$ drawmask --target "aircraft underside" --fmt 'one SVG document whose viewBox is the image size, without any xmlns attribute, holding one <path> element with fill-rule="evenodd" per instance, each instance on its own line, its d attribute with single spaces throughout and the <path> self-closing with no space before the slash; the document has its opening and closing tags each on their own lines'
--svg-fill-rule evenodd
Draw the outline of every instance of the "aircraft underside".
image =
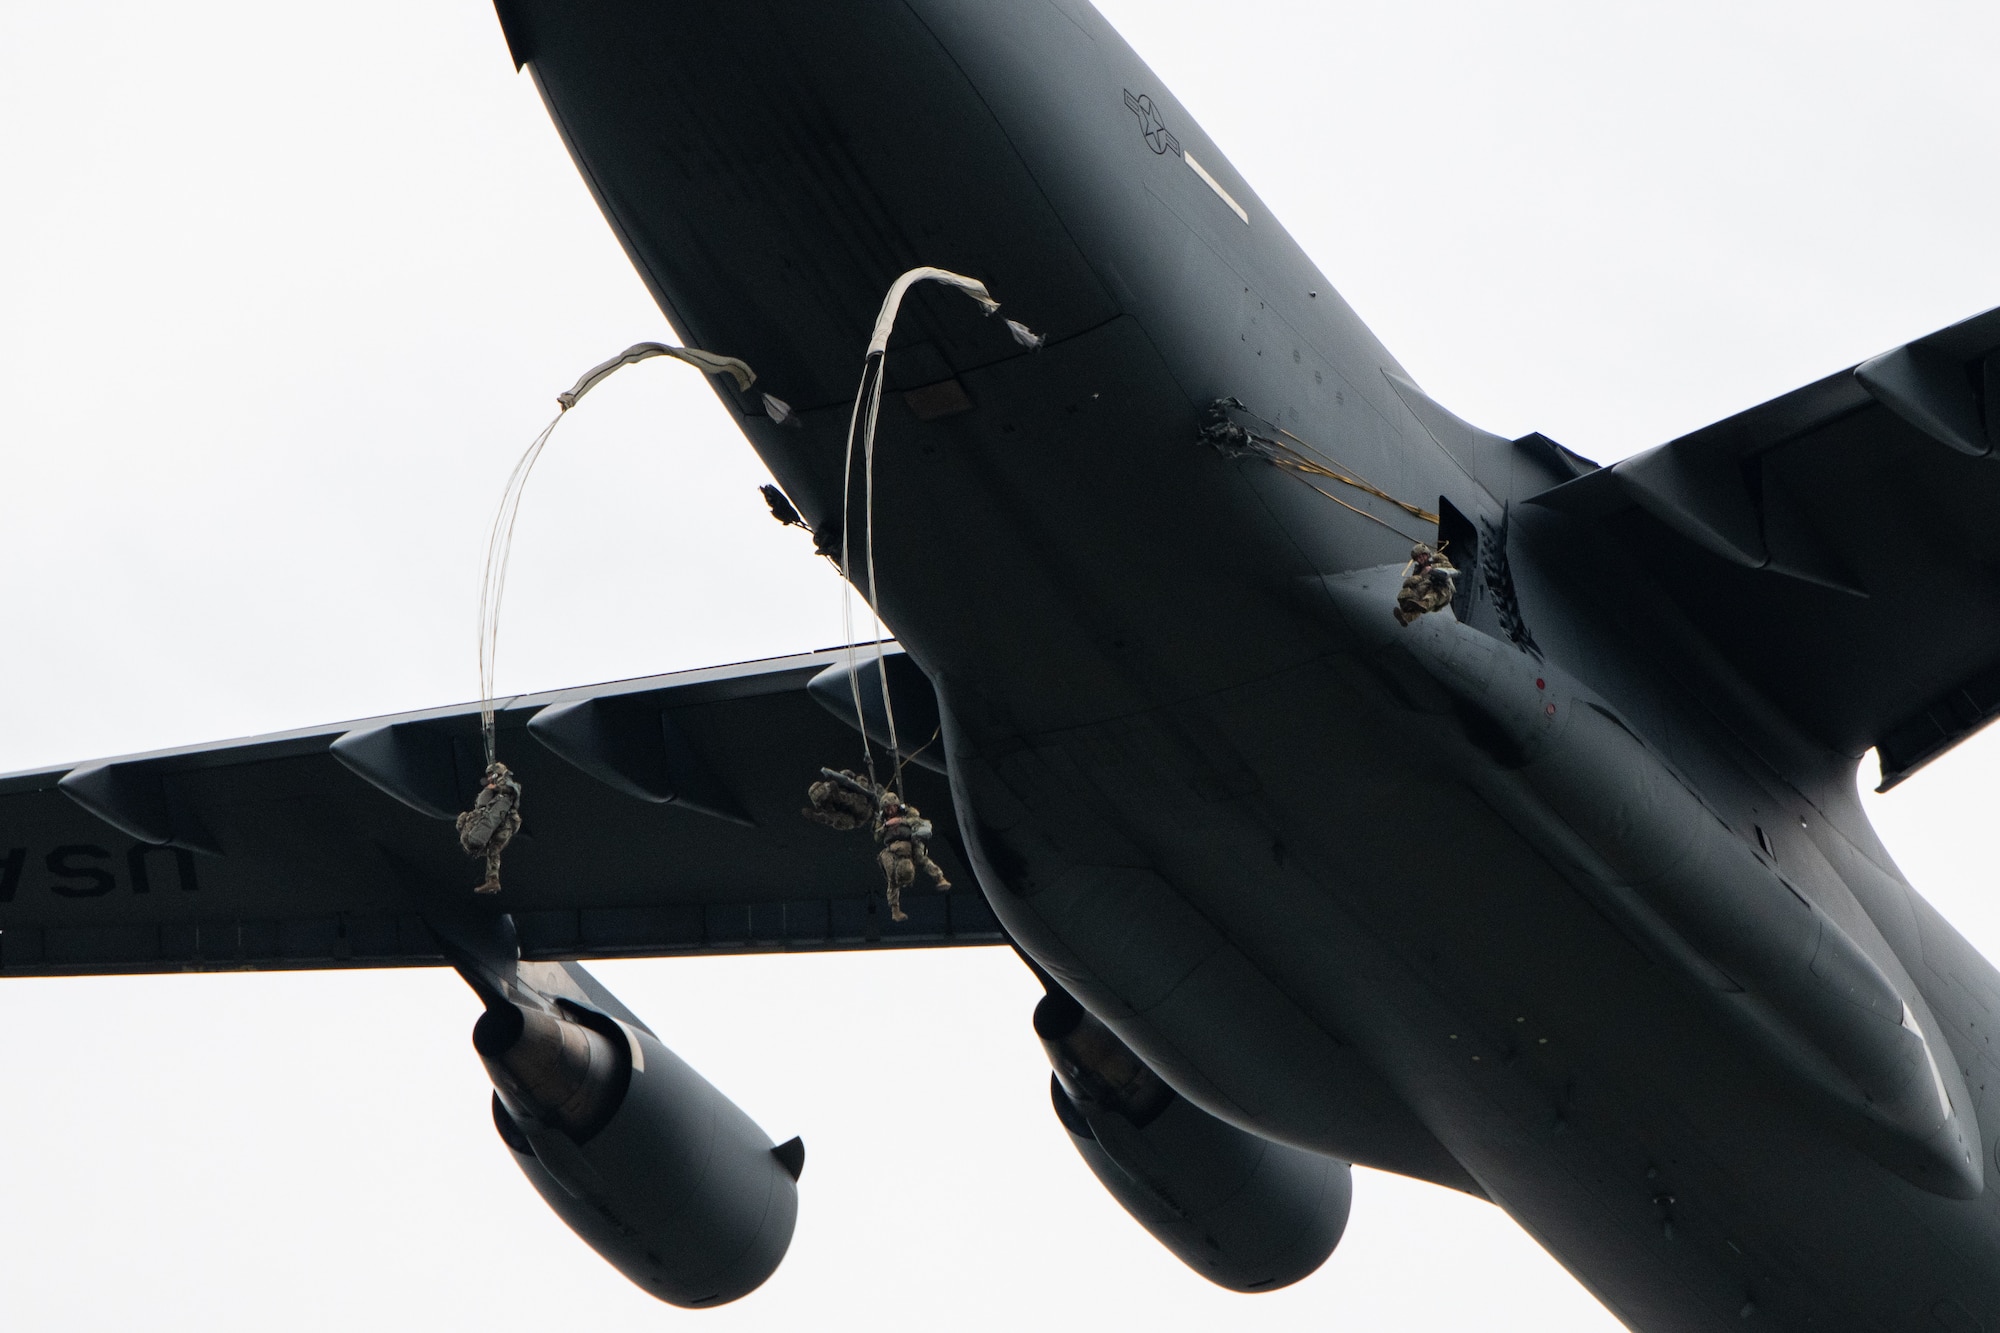
<svg viewBox="0 0 2000 1333">
<path fill-rule="evenodd" d="M 1274 471 L 1202 448 L 1195 429 L 1208 402 L 1231 397 L 1357 466 L 1390 495 L 1452 505 L 1492 537 L 1538 520 L 1457 475 L 1444 448 L 1412 448 L 1394 366 L 1315 273 L 1271 229 L 1191 123 L 1154 110 L 1168 99 L 1103 23 L 1078 5 L 876 4 L 815 18 L 777 6 L 652 41 L 641 20 L 603 11 L 595 23 L 519 5 L 510 32 L 639 268 L 687 336 L 764 365 L 807 424 L 790 433 L 746 414 L 746 429 L 802 511 L 823 530 L 855 518 L 836 473 L 854 338 L 823 310 L 837 286 L 861 303 L 903 267 L 930 263 L 973 273 L 1050 344 L 1030 358 L 941 298 L 889 358 L 912 410 L 883 417 L 872 537 L 882 615 L 938 688 L 963 838 L 1011 937 L 1182 1093 L 1219 1117 L 1290 1144 L 1484 1193 L 1510 1211 L 1635 1328 L 1891 1325 L 1918 1290 L 1978 1308 L 1995 1299 L 1994 1231 L 1983 1205 L 1980 1133 L 1919 1061 L 1939 1029 L 1832 1012 L 1779 961 L 1740 960 L 1764 1006 L 1746 1020 L 1685 955 L 1704 927 L 1620 909 L 1634 876 L 1600 864 L 1596 885 L 1510 757 L 1466 725 L 1467 703 L 1395 638 L 1391 604 L 1411 521 L 1361 522 Z M 1541 583 L 1541 620 L 1511 637 L 1506 673 L 1557 677 L 1541 652 L 1609 655 L 1583 606 Z M 1828 1060 L 1908 1104 L 1839 1106 L 1809 1086 Z M 673 92 L 622 72 L 636 49 L 671 65 Z M 731 267 L 721 249 L 753 230 L 776 262 Z M 949 382 L 961 407 L 929 420 L 923 391 Z M 1949 1246 L 1883 1241 L 1971 1225 Z M 841 76 L 818 74 L 803 53 L 838 50 Z M 1567 714 L 1595 697 L 1574 687 L 1545 696 Z M 1656 805 L 1667 839 L 1705 837 Z M 921 107 L 891 121 L 873 108 L 895 97 Z M 773 194 L 754 199 L 742 176 L 752 164 Z M 1901 889 L 1876 869 L 1875 903 Z"/>
<path fill-rule="evenodd" d="M 2000 1328 L 2000 1226 L 1980 1015 L 2000 1006 L 2000 976 L 1906 886 L 1853 798 L 1854 755 L 1876 746 L 1893 782 L 2000 710 L 1994 619 L 1931 625 L 1903 549 L 1833 541 L 1848 485 L 1979 510 L 2000 417 L 2000 326 L 1986 315 L 1626 464 L 1601 470 L 1540 437 L 1503 441 L 1456 420 L 1414 386 L 1149 70 L 1083 0 L 864 0 L 701 7 L 499 0 L 500 21 L 609 222 L 683 342 L 754 366 L 756 386 L 715 385 L 824 554 L 862 558 L 901 655 L 862 663 L 836 652 L 501 702 L 497 726 L 542 825 L 509 853 L 506 893 L 472 903 L 445 824 L 479 787 L 477 711 L 466 707 L 0 780 L 0 810 L 30 847 L 0 854 L 0 972 L 451 963 L 488 1004 L 474 1039 L 495 1084 L 494 1123 L 527 1177 L 579 1235 L 661 1300 L 700 1307 L 753 1291 L 789 1245 L 804 1147 L 775 1143 L 572 963 L 579 958 L 720 950 L 1014 944 L 1041 976 L 1055 1112 L 1113 1196 L 1190 1266 L 1227 1288 L 1260 1291 L 1310 1273 L 1346 1225 L 1348 1162 L 1428 1180 L 1501 1206 L 1635 1330 Z M 895 693 L 910 796 L 931 814 L 947 896 L 909 890 L 907 921 L 886 915 L 874 864 L 796 816 L 803 785 L 876 732 L 872 688 Z M 977 278 L 1040 345 L 941 286 L 914 288 L 888 347 L 879 431 L 859 457 L 850 440 L 865 336 L 891 281 L 927 264 Z M 1454 598 L 1404 625 L 1393 612 L 1414 542 L 1456 561 Z M 285 810 L 326 810 L 305 847 Z"/>
</svg>

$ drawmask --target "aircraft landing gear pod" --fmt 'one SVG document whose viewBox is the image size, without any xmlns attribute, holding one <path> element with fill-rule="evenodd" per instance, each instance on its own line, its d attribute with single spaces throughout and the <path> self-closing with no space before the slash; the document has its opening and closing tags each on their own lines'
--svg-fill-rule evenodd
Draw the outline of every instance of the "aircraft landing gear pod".
<svg viewBox="0 0 2000 1333">
<path fill-rule="evenodd" d="M 1064 992 L 1052 988 L 1035 1009 L 1034 1026 L 1054 1069 L 1050 1093 L 1058 1117 L 1086 1164 L 1130 1215 L 1196 1273 L 1229 1290 L 1258 1293 L 1284 1287 L 1313 1273 L 1329 1257 L 1344 1231 L 1352 1199 L 1349 1164 L 1259 1138 L 1209 1115 L 1173 1091 L 1113 1033 Z"/>
</svg>

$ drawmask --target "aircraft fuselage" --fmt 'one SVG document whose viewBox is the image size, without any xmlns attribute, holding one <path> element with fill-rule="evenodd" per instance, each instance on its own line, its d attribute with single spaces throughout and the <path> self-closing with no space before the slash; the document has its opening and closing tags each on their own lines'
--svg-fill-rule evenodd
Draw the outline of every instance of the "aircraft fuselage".
<svg viewBox="0 0 2000 1333">
<path fill-rule="evenodd" d="M 918 264 L 973 274 L 1048 344 L 1030 355 L 954 293 L 918 291 L 892 344 L 874 480 L 880 614 L 938 687 L 964 842 L 993 907 L 1018 943 L 1196 1104 L 1265 1136 L 1487 1196 L 1510 1213 L 1633 1328 L 1965 1326 L 2000 1318 L 2000 1214 L 1985 1187 L 1985 1041 L 1971 1025 L 2000 999 L 2000 977 L 1903 883 L 1854 800 L 1854 758 L 1818 750 L 1701 648 L 1577 523 L 1522 502 L 1569 478 L 1558 452 L 1473 431 L 1426 400 L 1143 63 L 1082 0 L 879 0 L 664 10 L 508 2 L 509 35 L 639 271 L 687 342 L 746 359 L 799 422 L 773 422 L 750 394 L 723 393 L 754 445 L 822 539 L 842 525 L 842 448 L 866 333 L 888 282 Z M 1453 515 L 1469 586 L 1460 606 L 1400 628 L 1389 612 L 1410 541 L 1439 531 L 1365 492 L 1321 480 L 1348 508 L 1259 459 L 1227 456 L 1198 437 L 1209 404 L 1231 397 L 1397 498 Z M 847 535 L 861 550 L 859 487 Z"/>
</svg>

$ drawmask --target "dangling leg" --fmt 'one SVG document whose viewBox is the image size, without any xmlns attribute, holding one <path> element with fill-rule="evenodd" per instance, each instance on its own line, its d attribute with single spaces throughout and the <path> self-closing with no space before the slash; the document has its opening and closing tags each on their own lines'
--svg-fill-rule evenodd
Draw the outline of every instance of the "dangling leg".
<svg viewBox="0 0 2000 1333">
<path fill-rule="evenodd" d="M 944 872 L 929 856 L 926 847 L 920 843 L 912 843 L 913 855 L 916 868 L 920 868 L 933 880 L 936 890 L 945 891 L 950 889 L 951 885 Z"/>
<path fill-rule="evenodd" d="M 906 842 L 897 842 L 883 848 L 878 855 L 878 861 L 885 873 L 887 899 L 890 909 L 892 921 L 900 922 L 908 919 L 900 906 L 902 890 L 914 882 L 915 868 L 908 852 L 910 844 Z"/>
<path fill-rule="evenodd" d="M 485 854 L 486 876 L 484 882 L 475 887 L 475 892 L 481 894 L 497 894 L 501 889 L 499 876 L 500 872 L 501 849 L 489 846 Z"/>
</svg>

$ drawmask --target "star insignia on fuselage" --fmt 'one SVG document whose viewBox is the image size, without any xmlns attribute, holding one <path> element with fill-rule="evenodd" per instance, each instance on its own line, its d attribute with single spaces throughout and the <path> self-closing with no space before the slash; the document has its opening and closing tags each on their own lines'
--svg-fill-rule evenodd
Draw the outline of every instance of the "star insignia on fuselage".
<svg viewBox="0 0 2000 1333">
<path fill-rule="evenodd" d="M 1179 141 L 1165 126 L 1164 120 L 1152 98 L 1145 94 L 1135 95 L 1126 89 L 1123 94 L 1125 105 L 1138 117 L 1142 134 L 1152 151 L 1157 154 L 1173 153 L 1178 156 L 1182 151 Z"/>
</svg>

